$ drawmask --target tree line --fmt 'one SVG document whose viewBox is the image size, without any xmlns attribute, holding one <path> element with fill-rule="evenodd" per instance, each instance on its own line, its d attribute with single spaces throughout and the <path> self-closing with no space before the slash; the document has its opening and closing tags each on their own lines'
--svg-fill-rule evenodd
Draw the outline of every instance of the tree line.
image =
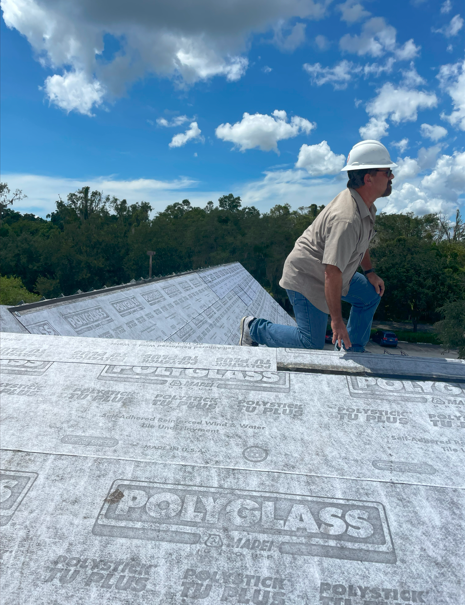
<svg viewBox="0 0 465 605">
<path fill-rule="evenodd" d="M 315 219 L 324 207 L 313 204 L 293 210 L 288 204 L 274 206 L 269 212 L 261 213 L 253 206 L 242 207 L 241 198 L 230 194 L 221 197 L 216 205 L 210 200 L 203 208 L 194 206 L 186 199 L 168 206 L 151 219 L 151 205 L 143 202 L 133 204 L 84 187 L 56 202 L 56 209 L 45 219 L 16 211 L 3 198 L 1 206 L 2 218 L 0 228 L 1 245 L 0 258 L 2 276 L 18 277 L 28 290 L 49 298 L 118 284 L 148 276 L 148 250 L 154 250 L 153 275 L 164 275 L 237 261 L 241 263 L 286 310 L 290 311 L 286 293 L 278 284 L 285 259 L 299 236 Z M 415 330 L 419 322 L 433 323 L 441 319 L 441 309 L 448 305 L 462 306 L 465 295 L 465 227 L 458 210 L 454 224 L 436 213 L 419 217 L 412 214 L 379 215 L 376 222 L 377 233 L 371 248 L 371 256 L 377 271 L 386 282 L 386 291 L 376 315 L 378 320 L 411 321 Z"/>
</svg>

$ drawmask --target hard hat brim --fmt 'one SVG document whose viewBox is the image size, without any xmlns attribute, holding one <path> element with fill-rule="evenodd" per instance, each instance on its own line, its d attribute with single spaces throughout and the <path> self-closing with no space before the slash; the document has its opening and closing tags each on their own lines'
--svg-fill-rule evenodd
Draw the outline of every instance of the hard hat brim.
<svg viewBox="0 0 465 605">
<path fill-rule="evenodd" d="M 359 165 L 357 164 L 348 164 L 340 171 L 352 171 L 365 169 L 388 168 L 394 168 L 399 166 L 393 162 L 385 162 L 387 163 L 364 164 Z"/>
</svg>

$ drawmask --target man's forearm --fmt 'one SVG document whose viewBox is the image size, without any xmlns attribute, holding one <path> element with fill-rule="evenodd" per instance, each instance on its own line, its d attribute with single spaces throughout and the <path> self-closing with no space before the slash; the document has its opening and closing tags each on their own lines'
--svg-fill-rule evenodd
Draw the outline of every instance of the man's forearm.
<svg viewBox="0 0 465 605">
<path fill-rule="evenodd" d="M 368 280 L 375 289 L 376 292 L 381 296 L 383 296 L 385 289 L 385 285 L 383 280 L 376 273 L 373 268 L 370 258 L 369 251 L 367 250 L 361 262 L 362 269 L 366 272 L 370 269 L 373 270 L 367 276 Z"/>
<path fill-rule="evenodd" d="M 361 262 L 361 266 L 364 271 L 366 271 L 370 269 L 373 269 L 372 263 L 370 257 L 369 250 L 367 250 Z"/>
<path fill-rule="evenodd" d="M 338 270 L 336 271 L 325 271 L 325 296 L 332 320 L 335 321 L 342 320 L 341 295 L 342 297 L 342 273 Z"/>
<path fill-rule="evenodd" d="M 345 348 L 351 348 L 351 340 L 342 317 L 341 301 L 342 291 L 342 273 L 337 266 L 329 265 L 325 265 L 325 295 L 331 318 L 331 325 L 333 332 L 333 337 L 332 342 L 340 348 L 344 345 Z"/>
</svg>

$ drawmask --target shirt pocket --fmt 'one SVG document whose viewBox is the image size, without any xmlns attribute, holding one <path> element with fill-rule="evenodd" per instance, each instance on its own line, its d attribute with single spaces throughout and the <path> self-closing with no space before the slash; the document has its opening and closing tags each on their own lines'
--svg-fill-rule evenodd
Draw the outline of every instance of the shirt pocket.
<svg viewBox="0 0 465 605">
<path fill-rule="evenodd" d="M 360 254 L 364 254 L 368 247 L 370 240 L 371 239 L 367 236 L 370 235 L 366 233 L 360 240 L 357 246 L 357 253 Z"/>
</svg>

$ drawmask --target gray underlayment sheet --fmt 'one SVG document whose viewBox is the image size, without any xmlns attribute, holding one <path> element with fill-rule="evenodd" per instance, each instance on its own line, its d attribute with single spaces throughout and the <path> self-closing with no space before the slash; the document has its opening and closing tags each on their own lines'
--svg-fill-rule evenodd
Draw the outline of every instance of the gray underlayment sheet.
<svg viewBox="0 0 465 605">
<path fill-rule="evenodd" d="M 26 333 L 28 333 L 28 331 L 17 319 L 14 314 L 13 314 L 7 309 L 11 308 L 5 305 L 0 305 L 0 332 Z"/>
<path fill-rule="evenodd" d="M 451 380 L 427 375 L 408 379 L 389 357 L 385 374 L 331 373 L 327 368 L 350 361 L 342 354 L 328 353 L 324 372 L 278 371 L 280 364 L 296 365 L 293 353 L 275 349 L 1 334 L 1 443 L 0 500 L 2 605 L 187 605 L 194 604 L 319 605 L 395 605 L 399 604 L 458 605 L 465 604 L 465 373 L 463 364 L 455 362 Z"/>
<path fill-rule="evenodd" d="M 219 344 L 237 344 L 239 339 L 238 328 L 241 317 L 250 315 L 286 325 L 295 325 L 294 321 L 238 262 L 146 283 L 108 289 L 85 294 L 70 300 L 66 298 L 46 301 L 38 305 L 16 307 L 13 313 L 15 319 L 31 334 L 55 335 L 159 341 L 188 342 Z M 7 328 L 3 331 L 14 331 Z"/>
</svg>

